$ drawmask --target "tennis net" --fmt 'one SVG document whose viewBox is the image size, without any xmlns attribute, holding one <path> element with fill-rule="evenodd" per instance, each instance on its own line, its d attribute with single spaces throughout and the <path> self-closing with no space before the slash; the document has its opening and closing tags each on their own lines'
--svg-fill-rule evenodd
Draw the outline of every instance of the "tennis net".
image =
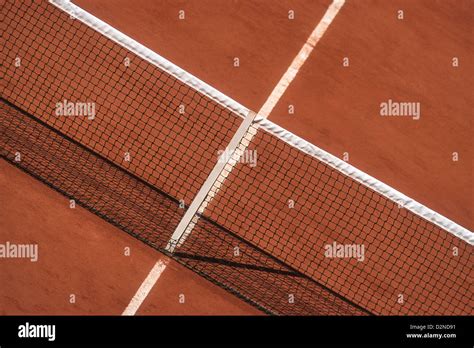
<svg viewBox="0 0 474 348">
<path fill-rule="evenodd" d="M 7 1 L 1 11 L 2 46 L 1 129 L 1 156 L 120 228 L 173 258 L 208 279 L 268 313 L 277 314 L 361 315 L 372 314 L 472 314 L 470 303 L 470 265 L 472 261 L 472 237 L 470 232 L 450 222 L 429 219 L 414 206 L 390 196 L 378 186 L 356 179 L 351 167 L 338 164 L 330 156 L 265 120 L 255 119 L 237 143 L 242 152 L 256 154 L 256 164 L 228 161 L 210 187 L 206 186 L 219 158 L 218 153 L 232 143 L 249 114 L 248 110 L 69 2 L 57 0 L 52 3 Z M 327 252 L 339 246 L 355 253 L 351 258 Z M 188 215 L 191 219 L 176 241 L 171 238 Z M 204 187 L 205 200 L 192 207 Z M 170 252 L 170 240 L 176 245 Z"/>
</svg>

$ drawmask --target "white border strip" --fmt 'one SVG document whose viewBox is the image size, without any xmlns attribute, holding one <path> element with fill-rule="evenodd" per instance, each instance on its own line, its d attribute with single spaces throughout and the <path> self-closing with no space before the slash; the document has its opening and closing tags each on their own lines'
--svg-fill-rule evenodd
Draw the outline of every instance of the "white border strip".
<svg viewBox="0 0 474 348">
<path fill-rule="evenodd" d="M 67 0 L 48 0 L 54 5 L 85 24 L 137 55 L 163 70 L 169 73 L 184 83 L 191 86 L 196 90 L 206 95 L 216 101 L 223 106 L 233 111 L 243 118 L 248 114 L 249 109 L 212 87 L 186 71 L 177 66 L 155 52 L 144 46 L 106 23 Z"/>
<path fill-rule="evenodd" d="M 378 180 L 312 144 L 286 130 L 270 121 L 258 116 L 255 121 L 261 123 L 260 127 L 298 149 L 320 160 L 380 194 L 402 205 L 407 209 L 442 228 L 470 244 L 474 246 L 474 233 L 461 226 Z M 193 87 L 236 113 L 241 117 L 245 117 L 249 114 L 249 110 L 240 104 L 159 55 L 92 15 L 67 0 L 48 0 L 62 10 L 75 17 L 102 34 L 146 60 L 171 74 L 181 81 Z"/>
<path fill-rule="evenodd" d="M 316 158 L 371 189 L 397 203 L 419 216 L 433 223 L 470 244 L 474 246 L 474 233 L 445 217 L 389 186 L 371 176 L 323 150 L 281 127 L 268 120 L 261 120 L 260 124 L 260 128 L 274 135 L 287 143 L 311 156 Z"/>
</svg>

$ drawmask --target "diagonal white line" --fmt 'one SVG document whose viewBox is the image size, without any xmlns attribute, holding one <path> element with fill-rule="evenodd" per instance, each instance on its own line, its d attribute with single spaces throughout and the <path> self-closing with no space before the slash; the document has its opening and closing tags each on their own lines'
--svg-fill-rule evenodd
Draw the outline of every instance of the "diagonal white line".
<svg viewBox="0 0 474 348">
<path fill-rule="evenodd" d="M 129 304 L 122 314 L 123 316 L 128 315 L 132 316 L 136 314 L 141 305 L 148 295 L 153 287 L 156 283 L 165 269 L 169 261 L 158 260 L 153 267 L 131 300 Z"/>
<path fill-rule="evenodd" d="M 286 90 L 296 76 L 300 69 L 307 59 L 321 38 L 344 4 L 346 0 L 334 0 L 329 7 L 321 20 L 310 35 L 305 43 L 275 87 L 258 113 L 259 116 L 263 118 L 267 118 Z"/>
</svg>

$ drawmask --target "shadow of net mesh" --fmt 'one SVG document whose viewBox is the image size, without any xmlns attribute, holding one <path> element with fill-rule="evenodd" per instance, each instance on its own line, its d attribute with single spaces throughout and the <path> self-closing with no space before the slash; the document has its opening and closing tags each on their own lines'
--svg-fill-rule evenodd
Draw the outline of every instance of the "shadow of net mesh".
<svg viewBox="0 0 474 348">
<path fill-rule="evenodd" d="M 472 246 L 296 148 L 262 129 L 257 130 L 246 150 L 257 154 L 256 166 L 240 161 L 226 174 L 213 198 L 198 216 L 192 230 L 172 254 L 165 250 L 166 244 L 217 161 L 219 150 L 225 149 L 241 122 L 241 117 L 215 101 L 48 3 L 8 1 L 1 8 L 2 51 L 1 60 L 0 148 L 2 157 L 113 224 L 267 313 L 285 315 L 472 314 L 470 276 L 472 260 Z M 58 114 L 58 103 L 65 106 L 72 101 L 95 104 L 94 116 Z M 358 257 L 327 257 L 327 248 L 336 244 L 363 246 L 365 252 Z"/>
</svg>

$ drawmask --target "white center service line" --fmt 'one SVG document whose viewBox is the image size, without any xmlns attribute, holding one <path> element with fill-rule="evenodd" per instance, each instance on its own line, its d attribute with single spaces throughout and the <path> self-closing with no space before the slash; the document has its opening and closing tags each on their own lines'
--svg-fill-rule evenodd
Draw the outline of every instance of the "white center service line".
<svg viewBox="0 0 474 348">
<path fill-rule="evenodd" d="M 346 0 L 333 0 L 326 12 L 290 65 L 258 113 L 258 117 L 266 119 L 270 114 L 309 56 L 318 42 L 321 38 L 344 4 Z M 123 313 L 123 315 L 135 315 L 145 299 L 166 268 L 167 262 L 159 260 L 154 266 L 140 287 Z M 184 233 L 186 230 L 182 227 L 177 236 L 169 241 L 181 241 Z M 251 131 L 247 136 L 249 143 L 256 133 Z M 212 187 L 214 193 L 210 199 L 218 192 L 220 186 Z M 235 163 L 227 163 L 228 168 L 227 172 L 230 172 Z M 168 244 L 167 249 L 173 253 L 174 246 L 170 249 Z M 196 211 L 192 211 L 190 216 L 194 216 Z M 192 223 L 188 229 L 192 229 L 193 225 Z M 188 208 L 188 213 L 192 210 Z M 250 117 L 253 121 L 254 116 Z M 189 220 L 185 225 L 188 226 Z M 201 209 L 207 205 L 207 202 Z"/>
<path fill-rule="evenodd" d="M 275 87 L 258 113 L 259 116 L 266 119 L 270 114 L 288 87 L 294 79 L 302 66 L 310 55 L 314 48 L 338 13 L 344 4 L 346 0 L 334 0 L 329 7 L 321 20 L 310 35 L 305 43 Z"/>
<path fill-rule="evenodd" d="M 155 264 L 144 281 L 131 300 L 129 304 L 122 314 L 122 315 L 134 316 L 148 295 L 151 290 L 158 280 L 163 272 L 166 268 L 168 261 L 159 260 Z"/>
</svg>

